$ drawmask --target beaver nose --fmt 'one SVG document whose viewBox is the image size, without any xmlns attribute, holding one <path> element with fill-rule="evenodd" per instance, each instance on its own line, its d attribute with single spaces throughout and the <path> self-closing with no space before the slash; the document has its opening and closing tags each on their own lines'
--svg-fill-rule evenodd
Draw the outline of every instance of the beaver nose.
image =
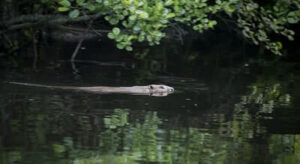
<svg viewBox="0 0 300 164">
<path fill-rule="evenodd" d="M 173 93 L 174 92 L 174 88 L 169 88 L 169 93 Z"/>
</svg>

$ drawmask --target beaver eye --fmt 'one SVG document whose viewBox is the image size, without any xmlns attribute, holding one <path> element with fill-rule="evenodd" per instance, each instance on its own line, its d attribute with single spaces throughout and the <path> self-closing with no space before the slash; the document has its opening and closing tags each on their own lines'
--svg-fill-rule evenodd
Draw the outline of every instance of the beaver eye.
<svg viewBox="0 0 300 164">
<path fill-rule="evenodd" d="M 160 86 L 160 89 L 164 89 L 164 87 L 162 86 Z"/>
<path fill-rule="evenodd" d="M 150 89 L 154 89 L 155 88 L 151 85 L 150 84 Z"/>
</svg>

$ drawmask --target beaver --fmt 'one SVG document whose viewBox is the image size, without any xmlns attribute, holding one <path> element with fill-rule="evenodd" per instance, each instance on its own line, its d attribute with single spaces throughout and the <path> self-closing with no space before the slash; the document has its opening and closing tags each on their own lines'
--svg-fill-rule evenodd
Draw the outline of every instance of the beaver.
<svg viewBox="0 0 300 164">
<path fill-rule="evenodd" d="M 123 87 L 119 87 L 99 86 L 86 87 L 66 86 L 56 86 L 37 84 L 30 83 L 14 82 L 8 82 L 11 84 L 22 85 L 26 86 L 39 87 L 54 89 L 62 89 L 79 91 L 92 92 L 92 93 L 105 94 L 117 93 L 124 94 L 141 95 L 160 96 L 166 96 L 174 92 L 174 88 L 161 84 L 153 84 L 145 86 L 139 86 Z"/>
</svg>

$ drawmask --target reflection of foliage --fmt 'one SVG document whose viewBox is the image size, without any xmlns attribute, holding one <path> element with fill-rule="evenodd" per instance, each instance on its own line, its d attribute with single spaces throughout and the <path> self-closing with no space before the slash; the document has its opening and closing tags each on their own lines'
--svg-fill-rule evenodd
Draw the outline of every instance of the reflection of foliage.
<svg viewBox="0 0 300 164">
<path fill-rule="evenodd" d="M 186 160 L 190 162 L 197 161 L 206 161 L 203 163 L 223 163 L 226 158 L 227 154 L 226 150 L 228 147 L 229 143 L 223 140 L 220 140 L 219 136 L 214 134 L 204 132 L 198 129 L 194 128 L 185 129 L 185 133 L 175 130 L 170 132 L 170 140 L 171 142 L 169 151 L 173 154 L 172 161 L 181 161 L 178 163 L 185 163 Z M 187 141 L 187 143 L 183 143 L 179 144 L 171 141 L 178 141 L 176 140 Z M 181 156 L 176 156 L 176 154 L 185 154 Z"/>
<path fill-rule="evenodd" d="M 54 144 L 53 149 L 56 153 L 58 157 L 63 157 L 64 154 L 69 154 L 73 161 L 91 163 L 95 163 L 99 162 L 106 163 L 125 163 L 123 164 L 139 163 L 139 161 L 149 162 L 184 163 L 199 163 L 200 161 L 208 163 L 216 163 L 226 161 L 226 150 L 229 144 L 227 141 L 223 141 L 216 135 L 204 132 L 196 128 L 178 129 L 167 131 L 159 127 L 162 123 L 156 112 L 147 112 L 142 122 L 138 120 L 134 122 L 120 121 L 122 115 L 127 117 L 129 113 L 129 110 L 115 109 L 114 113 L 103 119 L 114 118 L 116 121 L 109 122 L 105 131 L 101 132 L 100 137 L 99 148 L 94 151 L 74 148 L 72 139 L 68 137 L 64 139 L 63 144 Z M 121 127 L 119 122 L 123 122 Z M 112 129 L 109 127 L 115 127 Z"/>
<path fill-rule="evenodd" d="M 268 114 L 273 114 L 274 108 L 283 105 L 287 106 L 291 105 L 290 94 L 287 93 L 276 78 L 276 74 L 267 74 L 270 76 L 260 76 L 259 80 L 255 83 L 251 85 L 252 92 L 248 95 L 242 96 L 241 98 L 241 102 L 235 104 L 232 126 L 233 132 L 232 131 L 233 136 L 237 137 L 241 135 L 245 138 L 250 139 L 254 137 L 254 135 L 261 134 L 265 134 L 265 128 L 259 124 L 258 120 L 262 118 L 266 119 L 270 119 Z M 262 78 L 267 77 L 269 78 Z"/>
<path fill-rule="evenodd" d="M 232 135 L 237 139 L 243 138 L 244 139 L 252 139 L 256 136 L 254 135 L 261 135 L 265 133 L 266 131 L 265 127 L 262 127 L 257 120 L 258 120 L 260 116 L 258 115 L 254 115 L 248 110 L 251 110 L 246 107 L 250 104 L 243 104 L 239 103 L 241 104 L 236 104 L 234 111 L 233 120 L 231 125 L 232 127 Z"/>
<path fill-rule="evenodd" d="M 279 79 L 280 76 L 282 76 L 282 72 L 273 71 L 275 70 L 277 65 L 273 63 L 271 66 L 266 66 L 262 75 L 259 75 L 256 82 L 250 85 L 251 93 L 242 97 L 241 103 L 236 104 L 236 110 L 240 112 L 245 112 L 249 111 L 251 106 L 259 107 L 256 112 L 258 114 L 268 114 L 273 113 L 274 108 L 280 106 L 286 106 L 288 107 L 292 105 L 291 96 L 289 92 L 288 94 L 287 88 L 289 83 L 294 80 L 290 78 L 292 73 L 285 74 L 283 80 Z"/>
<path fill-rule="evenodd" d="M 112 116 L 104 118 L 104 121 L 105 127 L 111 129 L 116 129 L 114 128 L 125 126 L 127 123 L 128 125 L 128 112 L 126 110 L 116 109 L 115 109 L 114 113 L 115 112 Z"/>
<path fill-rule="evenodd" d="M 126 109 L 115 109 L 113 113 L 104 117 L 100 116 L 103 120 L 105 128 L 98 135 L 98 142 L 91 138 L 82 138 L 78 141 L 79 138 L 75 136 L 71 137 L 64 137 L 59 141 L 51 142 L 50 150 L 50 154 L 44 153 L 40 154 L 40 148 L 37 147 L 37 152 L 29 152 L 40 155 L 31 156 L 25 151 L 5 151 L 0 153 L 8 153 L 6 158 L 1 160 L 6 162 L 21 161 L 35 161 L 40 163 L 45 159 L 59 163 L 71 162 L 78 163 L 104 163 L 111 164 L 118 163 L 122 164 L 147 163 L 151 162 L 156 163 L 215 163 L 240 162 L 241 160 L 246 163 L 252 160 L 256 150 L 252 148 L 251 144 L 241 139 L 249 139 L 255 136 L 245 132 L 258 127 L 248 126 L 237 126 L 244 125 L 246 117 L 241 120 L 236 119 L 231 128 L 234 134 L 219 135 L 205 129 L 193 128 L 193 127 L 169 129 L 164 128 L 162 120 L 155 112 L 147 112 L 141 117 L 134 116 L 134 120 L 130 119 L 132 114 L 130 110 Z M 292 136 L 286 136 L 284 140 L 279 136 L 273 136 L 270 140 L 270 153 L 279 156 L 275 159 L 283 160 L 283 156 L 293 154 L 288 150 L 282 151 L 282 147 L 292 149 L 299 153 L 298 137 L 294 138 Z M 91 148 L 77 142 L 84 142 L 86 143 L 95 142 Z M 291 156 L 290 161 L 300 161 L 295 156 Z M 225 120 L 220 117 L 220 124 L 225 125 Z M 40 131 L 38 135 L 45 135 L 45 131 Z M 232 155 L 235 151 L 241 153 Z M 233 141 L 227 137 L 233 137 Z M 247 123 L 251 124 L 250 119 Z M 90 115 L 89 119 L 94 117 Z M 87 136 L 87 133 L 82 136 Z M 41 141 L 41 138 L 36 139 Z"/>
<path fill-rule="evenodd" d="M 122 163 L 126 164 L 143 163 L 253 163 L 260 155 L 257 146 L 262 149 L 268 155 L 259 159 L 281 163 L 299 163 L 300 148 L 298 135 L 268 135 L 266 127 L 260 124 L 260 120 L 265 118 L 260 115 L 273 113 L 274 108 L 282 104 L 288 107 L 292 103 L 284 82 L 278 80 L 276 72 L 272 69 L 274 74 L 267 73 L 269 78 L 261 77 L 251 85 L 251 92 L 247 95 L 243 96 L 241 102 L 237 103 L 233 112 L 233 118 L 223 113 L 213 113 L 210 121 L 200 122 L 208 126 L 185 124 L 181 122 L 172 121 L 172 116 L 163 118 L 158 112 L 152 111 L 121 109 L 107 110 L 97 109 L 95 113 L 91 110 L 92 102 L 89 97 L 77 98 L 70 96 L 48 96 L 44 99 L 36 97 L 31 102 L 12 104 L 11 110 L 1 113 L 10 113 L 5 117 L 10 118 L 3 122 L 7 128 L 1 135 L 1 140 L 6 141 L 1 143 L 1 160 L 5 163 L 21 162 L 28 163 L 45 163 L 45 158 L 50 162 L 61 163 Z M 75 111 L 74 105 L 78 105 L 80 110 Z M 260 145 L 257 144 L 256 139 L 264 143 Z M 188 120 L 189 115 L 184 115 Z"/>
<path fill-rule="evenodd" d="M 272 135 L 269 140 L 269 143 L 271 143 L 269 147 L 271 154 L 272 154 L 276 155 L 276 159 L 277 159 L 276 163 L 280 164 L 291 163 L 299 163 L 300 159 L 300 136 L 298 135 Z M 296 154 L 295 156 L 291 156 L 290 154 L 294 154 L 292 153 Z"/>
<path fill-rule="evenodd" d="M 252 92 L 250 95 L 242 97 L 242 104 L 248 104 L 253 103 L 262 105 L 262 109 L 260 109 L 260 112 L 265 113 L 272 113 L 273 111 L 274 106 L 278 106 L 279 104 L 284 105 L 288 105 L 291 103 L 290 100 L 290 94 L 286 93 L 286 94 L 281 93 L 282 91 L 280 85 L 281 84 L 276 83 L 276 84 L 269 86 L 258 86 L 254 85 L 252 88 Z"/>
<path fill-rule="evenodd" d="M 283 75 L 282 72 L 274 71 L 277 66 L 273 67 L 274 62 L 271 67 L 269 66 L 265 68 L 263 74 L 258 76 L 257 81 L 250 85 L 250 93 L 247 95 L 241 96 L 241 101 L 235 105 L 233 113 L 233 120 L 226 123 L 225 129 L 232 132 L 224 135 L 233 137 L 235 148 L 242 150 L 246 147 L 251 149 L 252 145 L 248 142 L 260 138 L 265 138 L 267 145 L 261 145 L 264 149 L 268 149 L 271 156 L 279 163 L 297 163 L 300 159 L 297 157 L 300 153 L 295 150 L 299 149 L 298 140 L 298 135 L 267 135 L 269 127 L 264 126 L 263 121 L 274 120 L 274 112 L 283 108 L 291 109 L 292 101 L 290 91 L 287 89 L 288 85 L 293 79 L 289 78 L 292 72 Z M 249 160 L 255 156 L 255 152 L 247 151 L 240 151 L 241 155 L 249 157 Z M 225 123 L 221 124 L 224 126 Z"/>
</svg>

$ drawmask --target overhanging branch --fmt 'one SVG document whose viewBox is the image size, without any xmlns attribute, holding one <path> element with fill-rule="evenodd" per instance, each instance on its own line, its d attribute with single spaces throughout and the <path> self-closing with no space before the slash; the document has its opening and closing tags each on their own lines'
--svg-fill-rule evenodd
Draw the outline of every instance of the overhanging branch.
<svg viewBox="0 0 300 164">
<path fill-rule="evenodd" d="M 9 30 L 15 30 L 24 28 L 32 26 L 41 25 L 59 25 L 69 23 L 83 22 L 85 21 L 94 20 L 99 18 L 104 15 L 102 14 L 104 13 L 97 13 L 99 14 L 90 15 L 86 15 L 78 17 L 73 19 L 66 16 L 58 15 L 23 15 L 19 17 L 14 18 L 8 21 L 2 23 L 6 28 L 4 29 Z"/>
</svg>

